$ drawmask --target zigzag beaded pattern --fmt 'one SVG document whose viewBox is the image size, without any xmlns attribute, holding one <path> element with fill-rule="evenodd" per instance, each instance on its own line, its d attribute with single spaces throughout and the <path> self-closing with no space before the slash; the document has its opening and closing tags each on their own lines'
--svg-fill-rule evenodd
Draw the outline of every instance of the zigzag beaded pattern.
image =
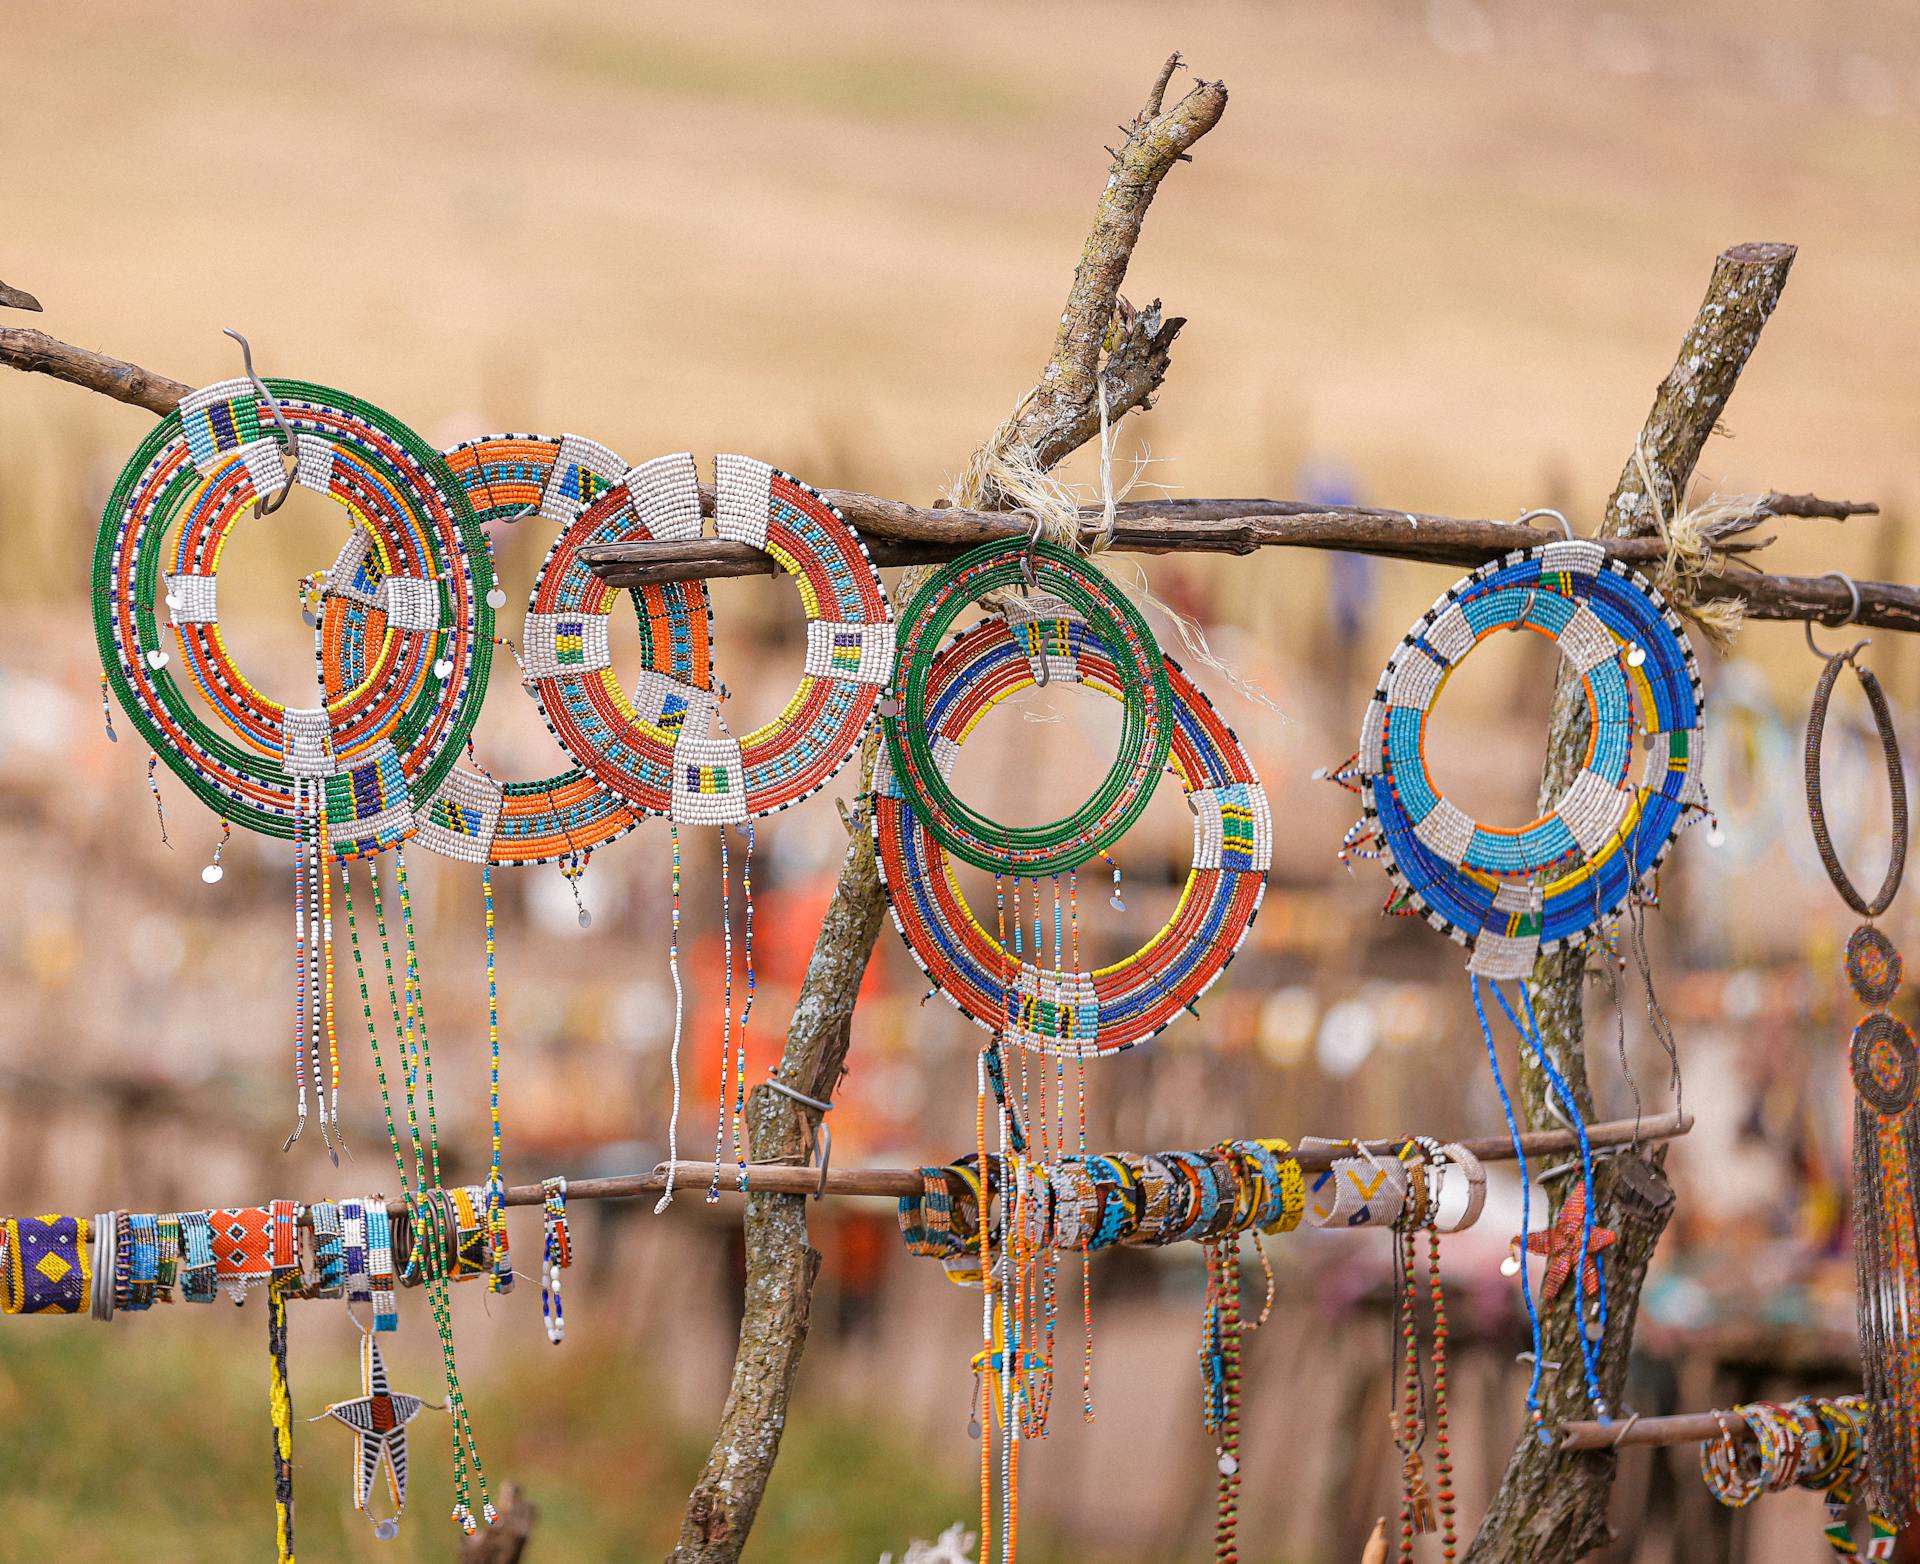
<svg viewBox="0 0 1920 1564">
<path fill-rule="evenodd" d="M 1493 978 L 1524 976 L 1537 955 L 1584 942 L 1659 865 L 1688 816 L 1705 804 L 1700 778 L 1703 700 L 1697 662 L 1678 616 L 1643 578 L 1590 541 L 1569 541 L 1507 555 L 1462 578 L 1411 628 L 1387 666 L 1365 717 L 1360 750 L 1369 819 L 1377 824 L 1387 868 L 1428 922 L 1471 950 L 1469 969 Z M 1517 831 L 1483 826 L 1450 803 L 1433 784 L 1423 751 L 1429 714 L 1453 668 L 1487 635 L 1521 627 L 1549 636 L 1582 678 L 1592 721 L 1588 747 L 1580 772 L 1549 813 Z M 1648 744 L 1640 782 L 1630 777 L 1636 733 Z"/>
<path fill-rule="evenodd" d="M 624 835 L 644 817 L 579 766 L 541 780 L 501 782 L 479 771 L 458 764 L 418 813 L 418 840 L 430 849 L 466 862 L 532 866 L 591 850 Z M 623 481 L 629 469 L 614 452 L 584 437 L 499 434 L 457 445 L 443 454 L 482 524 L 521 516 L 529 511 L 570 524 Z M 704 587 L 698 583 L 669 583 L 633 591 L 644 668 L 671 678 L 691 678 L 696 641 L 704 645 L 707 634 Z M 327 631 L 342 640 L 342 665 L 378 635 L 383 601 L 378 582 L 356 572 L 355 591 L 330 598 Z"/>
<path fill-rule="evenodd" d="M 402 619 L 432 628 L 381 627 L 377 650 L 353 664 L 331 663 L 327 637 L 316 634 L 316 690 L 338 690 L 325 706 L 290 712 L 258 692 L 232 663 L 220 633 L 213 586 L 229 530 L 257 497 L 286 487 L 278 441 L 264 436 L 252 385 L 237 379 L 193 392 L 157 426 L 126 465 L 105 507 L 94 559 L 96 637 L 110 684 L 135 727 L 198 797 L 231 820 L 262 833 L 290 839 L 298 830 L 298 791 L 307 777 L 325 778 L 333 850 L 342 857 L 377 852 L 412 833 L 411 801 L 431 794 L 450 770 L 477 714 L 491 660 L 492 617 L 472 562 L 485 552 L 469 506 L 437 455 L 400 421 L 346 394 L 292 380 L 271 382 L 297 438 L 297 482 L 341 503 L 383 575 L 403 578 Z M 167 533 L 179 523 L 167 587 L 181 659 L 199 693 L 232 738 L 205 722 L 169 671 L 155 610 Z M 446 680 L 434 674 L 441 661 L 451 665 Z"/>
<path fill-rule="evenodd" d="M 1261 906 L 1272 849 L 1272 823 L 1266 792 L 1235 733 L 1171 658 L 1165 659 L 1175 719 L 1169 758 L 1194 814 L 1194 863 L 1171 918 L 1139 951 L 1090 975 L 1015 961 L 971 913 L 960 892 L 948 856 L 909 804 L 885 753 L 876 766 L 872 812 L 878 862 L 896 926 L 922 970 L 956 1008 L 986 1030 L 1006 1030 L 1025 1048 L 1057 1056 L 1110 1054 L 1149 1040 L 1204 994 L 1239 951 Z M 927 683 L 935 753 L 949 767 L 974 726 L 1000 701 L 1034 684 L 1036 647 L 1047 655 L 1051 683 L 1079 682 L 1120 701 L 1123 677 L 1111 654 L 1076 615 L 1064 614 L 1012 628 L 995 617 L 962 632 L 934 661 Z M 1005 994 L 1010 982 L 1016 996 L 1010 1028 Z"/>
<path fill-rule="evenodd" d="M 814 794 L 850 760 L 892 670 L 892 610 L 862 541 L 820 494 L 790 475 L 750 458 L 726 454 L 716 458 L 716 536 L 764 548 L 799 588 L 808 622 L 808 657 L 799 686 L 778 718 L 738 740 L 714 729 L 720 705 L 712 686 L 708 625 L 690 615 L 652 625 L 673 659 L 645 672 L 629 699 L 599 657 L 603 622 L 614 590 L 596 579 L 578 557 L 583 546 L 602 542 L 682 541 L 702 535 L 697 473 L 690 453 L 644 463 L 580 516 L 548 553 L 529 610 L 529 677 L 549 726 L 563 746 L 590 774 L 637 809 L 685 823 L 719 825 L 778 812 Z"/>
</svg>

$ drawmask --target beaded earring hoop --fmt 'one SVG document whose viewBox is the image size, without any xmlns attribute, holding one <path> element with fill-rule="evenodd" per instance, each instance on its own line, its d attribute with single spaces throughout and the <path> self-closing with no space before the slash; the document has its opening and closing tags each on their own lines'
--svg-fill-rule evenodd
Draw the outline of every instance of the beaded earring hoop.
<svg viewBox="0 0 1920 1564">
<path fill-rule="evenodd" d="M 1512 554 L 1482 567 L 1452 587 L 1403 637 L 1366 712 L 1358 758 L 1369 822 L 1408 907 L 1470 951 L 1469 971 L 1495 980 L 1527 976 L 1537 955 L 1584 943 L 1660 863 L 1690 812 L 1704 806 L 1699 735 L 1703 699 L 1696 659 L 1678 616 L 1644 579 L 1589 540 L 1570 540 Z M 1581 677 L 1592 722 L 1588 748 L 1579 775 L 1545 815 L 1517 831 L 1484 826 L 1450 802 L 1434 784 L 1424 756 L 1428 719 L 1448 677 L 1484 638 L 1499 631 L 1521 628 L 1547 636 Z M 1630 781 L 1635 735 L 1649 750 L 1642 781 Z"/>
<path fill-rule="evenodd" d="M 123 470 L 105 506 L 94 562 L 96 633 L 109 684 L 136 727 L 183 782 L 222 817 L 273 837 L 297 837 L 319 793 L 331 851 L 345 858 L 379 852 L 412 834 L 412 796 L 427 797 L 442 783 L 477 715 L 491 659 L 492 615 L 474 565 L 487 556 L 470 508 L 437 454 L 397 419 L 344 393 L 296 381 L 269 383 L 295 436 L 295 472 L 288 478 L 279 441 L 266 435 L 254 383 L 238 378 L 194 391 L 153 430 Z M 345 507 L 379 572 L 378 590 L 386 630 L 364 667 L 322 669 L 322 684 L 343 692 L 316 708 L 285 708 L 257 691 L 227 655 L 217 611 L 218 564 L 234 522 L 257 500 L 283 493 L 292 482 L 325 494 Z M 170 672 L 154 604 L 161 591 L 191 680 L 232 738 L 205 723 Z M 181 535 L 167 559 L 164 539 L 176 521 Z M 328 591 L 351 589 L 351 574 Z"/>
<path fill-rule="evenodd" d="M 799 587 L 807 617 L 807 648 L 802 681 L 778 718 L 742 738 L 712 731 L 720 715 L 705 640 L 706 625 L 690 614 L 675 623 L 648 616 L 654 634 L 674 660 L 645 671 L 631 697 L 621 691 L 608 666 L 605 618 L 615 590 L 593 577 L 579 554 L 589 544 L 646 540 L 689 541 L 702 536 L 698 475 L 691 455 L 684 453 L 643 463 L 579 517 L 550 551 L 533 594 L 525 629 L 525 676 L 560 744 L 594 777 L 634 807 L 683 824 L 737 824 L 791 807 L 824 786 L 850 759 L 893 666 L 892 608 L 859 535 L 814 489 L 765 463 L 734 454 L 716 457 L 715 534 L 769 552 Z"/>
<path fill-rule="evenodd" d="M 420 844 L 461 861 L 504 866 L 573 862 L 638 825 L 642 815 L 579 765 L 543 780 L 502 783 L 480 767 L 456 764 L 417 813 Z M 629 468 L 613 451 L 584 437 L 503 434 L 466 442 L 443 453 L 447 466 L 466 493 L 479 523 L 514 522 L 534 515 L 568 524 L 624 480 Z M 706 594 L 703 583 L 671 583 L 633 590 L 644 668 L 684 681 L 693 678 L 698 645 L 702 665 L 707 638 Z M 335 661 L 351 671 L 357 660 L 350 654 L 377 635 L 382 609 L 377 568 L 365 559 L 365 540 L 357 535 L 328 579 L 349 584 L 329 594 L 322 635 L 342 649 Z M 491 597 L 496 604 L 505 600 L 496 586 Z"/>
<path fill-rule="evenodd" d="M 989 872 L 1035 877 L 1073 869 L 1111 845 L 1138 819 L 1166 762 L 1175 724 L 1168 667 L 1140 613 L 1110 581 L 1075 554 L 1052 543 L 986 545 L 953 562 L 922 587 L 902 616 L 898 641 L 897 714 L 882 716 L 891 773 L 909 806 L 943 850 Z M 1063 664 L 1070 671 L 1087 640 L 1096 641 L 1116 667 L 1126 715 L 1118 752 L 1097 792 L 1078 811 L 1046 826 L 1021 828 L 1002 826 L 966 806 L 951 789 L 937 744 L 929 690 L 936 646 L 967 607 L 988 591 L 1023 583 L 1035 595 L 1028 610 L 1014 610 L 1041 683 Z"/>
<path fill-rule="evenodd" d="M 880 756 L 874 778 L 873 822 L 879 862 L 896 927 L 928 978 L 962 1014 L 1036 1052 L 1061 1056 L 1110 1054 L 1149 1040 L 1202 996 L 1236 955 L 1260 908 L 1273 847 L 1267 795 L 1235 733 L 1171 658 L 1164 663 L 1174 719 L 1170 758 L 1194 816 L 1194 863 L 1173 915 L 1140 951 L 1092 974 L 1043 966 L 1037 940 L 1030 960 L 1017 961 L 967 908 L 946 853 L 926 819 L 912 808 L 888 755 Z M 1026 620 L 1019 635 L 1004 619 L 990 618 L 967 630 L 935 659 L 925 681 L 934 764 L 944 776 L 974 727 L 997 703 L 1037 683 L 1039 657 L 1048 657 L 1050 683 L 1079 683 L 1124 702 L 1126 678 L 1103 643 L 1058 599 L 1035 598 L 1057 617 Z"/>
</svg>

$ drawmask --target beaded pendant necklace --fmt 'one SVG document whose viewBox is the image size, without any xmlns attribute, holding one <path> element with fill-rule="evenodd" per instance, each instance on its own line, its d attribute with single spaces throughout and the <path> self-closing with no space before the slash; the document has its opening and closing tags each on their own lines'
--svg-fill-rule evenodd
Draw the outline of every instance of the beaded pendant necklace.
<svg viewBox="0 0 1920 1564">
<path fill-rule="evenodd" d="M 690 453 L 678 453 L 632 468 L 595 500 L 555 543 L 542 568 L 528 611 L 523 673 L 552 732 L 580 767 L 632 809 L 668 819 L 673 871 L 673 934 L 668 957 L 676 998 L 670 1063 L 675 1095 L 668 1128 L 669 1182 L 656 1209 L 671 1203 L 677 1162 L 683 999 L 679 953 L 682 824 L 714 827 L 720 832 L 725 973 L 714 1181 L 707 1196 L 715 1201 L 730 1134 L 734 1179 L 746 1188 L 747 1027 L 755 991 L 751 865 L 755 820 L 791 807 L 820 790 L 852 757 L 893 667 L 893 616 L 879 577 L 859 536 L 818 492 L 782 470 L 744 456 L 724 454 L 715 459 L 714 534 L 767 552 L 795 582 L 807 616 L 802 680 L 778 717 L 743 737 L 728 731 L 712 666 L 706 606 L 660 635 L 683 659 L 645 669 L 632 692 L 622 691 L 608 667 L 605 621 L 614 590 L 591 574 L 584 550 L 600 544 L 698 540 L 704 533 L 698 470 Z M 744 990 L 735 1009 L 729 828 L 743 838 Z"/>
<path fill-rule="evenodd" d="M 1847 939 L 1845 965 L 1850 987 L 1867 1012 L 1854 1028 L 1848 1054 L 1855 1093 L 1852 1223 L 1858 1286 L 1858 1327 L 1870 1423 L 1867 1451 L 1869 1490 L 1877 1510 L 1903 1523 L 1920 1501 L 1920 1350 L 1914 1338 L 1914 1320 L 1920 1316 L 1920 1221 L 1916 1220 L 1915 1181 L 1920 1175 L 1920 1064 L 1912 1031 L 1889 1010 L 1904 978 L 1904 958 L 1875 921 L 1889 910 L 1902 882 L 1908 845 L 1908 818 L 1904 771 L 1889 704 L 1876 676 L 1856 657 L 1865 643 L 1827 657 L 1813 696 L 1805 739 L 1805 775 L 1811 832 L 1827 876 L 1848 907 L 1863 920 Z M 1841 862 L 1829 834 L 1822 782 L 1822 751 L 1829 705 L 1842 669 L 1851 669 L 1867 699 L 1883 747 L 1891 806 L 1891 852 L 1883 882 L 1871 899 L 1861 894 Z"/>
<path fill-rule="evenodd" d="M 886 752 L 875 767 L 874 828 L 897 924 L 931 979 L 988 1032 L 977 1061 L 976 1156 L 983 1175 L 980 1274 L 982 1290 L 981 1413 L 982 1560 L 992 1557 L 995 1409 L 999 1410 L 1000 1557 L 1010 1564 L 1017 1554 L 1019 1460 L 1022 1437 L 1043 1437 L 1052 1394 L 1058 1303 L 1055 1261 L 1033 1235 L 1048 1216 L 1051 1188 L 1034 1179 L 1034 1152 L 1056 1152 L 1066 1129 L 1065 1073 L 1044 1063 L 1099 1052 L 1100 1000 L 1079 966 L 1078 867 L 1105 850 L 1138 818 L 1167 762 L 1176 727 L 1168 665 L 1138 611 L 1080 555 L 1036 540 L 990 544 L 963 556 L 925 581 L 900 619 L 891 695 L 881 709 Z M 1009 827 L 966 806 L 947 781 L 960 745 L 979 716 L 1010 691 L 1062 677 L 1079 682 L 1083 658 L 1125 710 L 1118 754 L 1089 802 L 1047 826 Z M 964 908 L 943 853 L 994 875 L 994 933 L 989 937 Z M 941 657 L 939 644 L 969 606 L 991 591 L 1018 587 L 1000 618 L 968 632 Z M 1109 1030 L 1110 1048 L 1151 1035 L 1169 1016 Z M 1044 966 L 1047 920 L 1042 902 L 1049 881 L 1054 902 L 1052 962 Z M 964 957 L 945 935 L 965 924 L 977 938 Z M 995 1164 L 999 1167 L 999 1253 L 993 1253 Z M 999 1156 L 991 1160 L 988 1132 L 990 1094 Z M 1092 1413 L 1090 1365 L 1083 1377 L 1083 1412 Z M 1092 1318 L 1083 1251 L 1083 1304 Z M 1073 970 L 1062 970 L 1066 946 L 1074 950 Z M 1017 1061 L 1008 1060 L 1007 1040 L 1021 1045 Z M 1061 875 L 1072 928 L 1062 916 Z M 1153 983 L 1135 989 L 1136 1007 Z"/>
<path fill-rule="evenodd" d="M 220 854 L 234 824 L 295 842 L 294 1141 L 316 1104 L 323 1137 L 337 1164 L 339 1065 L 332 1010 L 330 861 L 378 854 L 414 833 L 415 807 L 442 783 L 472 727 L 486 683 L 492 646 L 491 568 L 470 507 L 440 458 L 405 425 L 364 401 L 301 381 L 262 381 L 249 375 L 190 392 L 155 428 L 125 466 L 106 504 L 94 558 L 95 626 L 107 687 L 158 757 L 220 817 L 220 839 L 202 879 L 221 880 Z M 305 603 L 361 587 L 378 605 L 380 633 L 362 646 L 351 668 L 307 608 L 316 635 L 313 705 L 287 708 L 263 695 L 230 657 L 220 626 L 218 589 L 221 555 L 239 518 L 277 510 L 297 484 L 341 504 L 364 561 L 378 561 L 378 579 L 343 571 L 322 590 L 303 583 Z M 174 645 L 169 652 L 155 607 L 163 602 Z M 188 677 L 182 683 L 169 669 L 176 651 Z"/>
<path fill-rule="evenodd" d="M 1528 1059 L 1546 1078 L 1549 1096 L 1577 1134 L 1584 1216 L 1575 1275 L 1597 1277 L 1593 1308 L 1579 1337 L 1587 1391 L 1601 1420 L 1608 1416 L 1597 1373 L 1608 1320 L 1606 1276 L 1594 1260 L 1595 1207 L 1593 1159 L 1581 1106 L 1542 1037 L 1525 982 L 1538 956 L 1588 943 L 1653 878 L 1676 834 L 1706 807 L 1699 775 L 1702 701 L 1697 664 L 1678 616 L 1650 584 L 1591 540 L 1568 540 L 1506 555 L 1458 581 L 1411 627 L 1390 659 L 1365 715 L 1358 754 L 1331 775 L 1365 799 L 1365 816 L 1347 835 L 1341 854 L 1378 857 L 1395 884 L 1386 911 L 1419 916 L 1467 949 L 1471 996 L 1522 1176 L 1522 1231 L 1531 1229 L 1531 1181 L 1483 994 L 1489 989 Z M 1549 639 L 1581 679 L 1591 724 L 1580 772 L 1547 813 L 1518 831 L 1478 823 L 1439 791 L 1426 764 L 1426 736 L 1431 712 L 1454 669 L 1490 634 L 1528 630 Z M 1527 1410 L 1542 1441 L 1540 1386 L 1545 1367 L 1541 1319 L 1523 1261 L 1516 1264 L 1533 1341 Z M 1638 781 L 1632 773 L 1636 737 L 1647 755 Z M 1569 1291 L 1577 1310 L 1586 1306 L 1578 1284 Z"/>
</svg>

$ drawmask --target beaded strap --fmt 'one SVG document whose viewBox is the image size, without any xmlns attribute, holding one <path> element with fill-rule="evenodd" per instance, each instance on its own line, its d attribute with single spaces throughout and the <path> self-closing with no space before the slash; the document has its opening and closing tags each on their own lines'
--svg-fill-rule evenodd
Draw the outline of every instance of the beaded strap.
<svg viewBox="0 0 1920 1564">
<path fill-rule="evenodd" d="M 1874 673 L 1856 660 L 1857 648 L 1828 658 L 1817 683 L 1809 714 L 1805 745 L 1805 777 L 1810 825 L 1823 866 L 1834 887 L 1856 914 L 1867 919 L 1877 918 L 1890 907 L 1903 878 L 1908 845 L 1908 815 L 1904 771 L 1889 703 Z M 1835 851 L 1827 824 L 1822 789 L 1822 754 L 1827 712 L 1841 667 L 1851 667 L 1870 705 L 1885 757 L 1892 812 L 1892 843 L 1889 863 L 1877 895 L 1869 902 L 1861 895 Z"/>
</svg>

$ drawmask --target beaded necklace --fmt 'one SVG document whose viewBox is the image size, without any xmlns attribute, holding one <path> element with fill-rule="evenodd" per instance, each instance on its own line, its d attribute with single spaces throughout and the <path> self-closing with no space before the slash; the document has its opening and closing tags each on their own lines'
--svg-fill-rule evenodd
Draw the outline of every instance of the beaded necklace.
<svg viewBox="0 0 1920 1564">
<path fill-rule="evenodd" d="M 1805 775 L 1810 825 L 1827 876 L 1849 908 L 1863 920 L 1846 941 L 1846 970 L 1854 995 L 1868 1010 L 1852 1032 L 1849 1067 L 1855 1091 L 1852 1222 L 1858 1285 L 1858 1326 L 1871 1429 L 1867 1445 L 1867 1477 L 1876 1509 L 1903 1523 L 1920 1500 L 1920 1352 L 1912 1325 L 1920 1307 L 1920 1225 L 1915 1213 L 1915 1180 L 1920 1174 L 1920 1061 L 1909 1026 L 1889 1012 L 1904 977 L 1904 958 L 1875 921 L 1890 909 L 1902 882 L 1908 843 L 1908 817 L 1904 770 L 1889 704 L 1874 673 L 1857 660 L 1857 647 L 1826 658 L 1812 701 L 1805 740 Z M 1859 891 L 1832 846 L 1822 783 L 1822 749 L 1830 700 L 1842 669 L 1851 668 L 1867 699 L 1883 746 L 1891 804 L 1892 832 L 1890 860 L 1881 885 L 1870 900 Z"/>
<path fill-rule="evenodd" d="M 94 557 L 95 625 L 106 685 L 153 751 L 149 774 L 160 759 L 220 816 L 220 840 L 202 879 L 221 880 L 220 854 L 234 824 L 295 842 L 295 1140 L 309 1117 L 309 1076 L 328 1152 L 338 1163 L 338 1058 L 332 1009 L 329 858 L 369 857 L 413 834 L 414 808 L 444 781 L 477 714 L 489 670 L 492 640 L 492 571 L 471 508 L 441 459 L 405 425 L 364 401 L 304 382 L 257 380 L 249 375 L 190 392 L 152 431 L 124 468 L 105 506 Z M 219 625 L 218 582 L 223 549 L 240 517 L 277 508 L 296 484 L 336 500 L 350 519 L 349 548 L 366 570 L 339 569 L 302 590 L 325 606 L 342 593 L 359 592 L 378 612 L 381 634 L 349 655 L 315 618 L 315 705 L 286 708 L 262 694 L 230 657 Z M 162 599 L 186 681 L 175 679 L 155 601 Z M 189 689 L 213 716 L 211 725 L 188 698 Z"/>
<path fill-rule="evenodd" d="M 1697 663 L 1678 616 L 1651 585 L 1593 541 L 1568 540 L 1507 555 L 1459 580 L 1411 627 L 1388 663 L 1363 721 L 1360 748 L 1332 777 L 1364 795 L 1365 811 L 1340 853 L 1378 858 L 1394 881 L 1386 911 L 1419 916 L 1467 948 L 1471 995 L 1522 1176 L 1523 1229 L 1532 1226 L 1529 1173 L 1482 993 L 1484 980 L 1519 1039 L 1521 1054 L 1546 1076 L 1549 1096 L 1576 1130 L 1585 1206 L 1576 1277 L 1596 1266 L 1598 1303 L 1580 1334 L 1582 1369 L 1598 1417 L 1608 1418 L 1597 1375 L 1608 1317 L 1605 1275 L 1592 1259 L 1596 1217 L 1592 1157 L 1580 1105 L 1542 1038 L 1525 984 L 1538 956 L 1589 942 L 1651 881 L 1675 835 L 1706 807 L 1699 775 L 1702 701 Z M 1446 798 L 1432 780 L 1424 753 L 1428 721 L 1451 672 L 1490 634 L 1525 629 L 1549 639 L 1581 679 L 1590 718 L 1587 750 L 1576 778 L 1546 814 L 1518 831 L 1482 825 Z M 1515 1264 L 1534 1342 L 1527 1406 L 1540 1439 L 1551 1439 L 1541 1422 L 1542 1327 L 1523 1261 Z M 1636 736 L 1648 754 L 1639 780 L 1632 775 Z M 1500 985 L 1516 982 L 1517 1007 Z M 1585 1294 L 1577 1283 L 1570 1291 L 1578 1310 Z"/>
</svg>

